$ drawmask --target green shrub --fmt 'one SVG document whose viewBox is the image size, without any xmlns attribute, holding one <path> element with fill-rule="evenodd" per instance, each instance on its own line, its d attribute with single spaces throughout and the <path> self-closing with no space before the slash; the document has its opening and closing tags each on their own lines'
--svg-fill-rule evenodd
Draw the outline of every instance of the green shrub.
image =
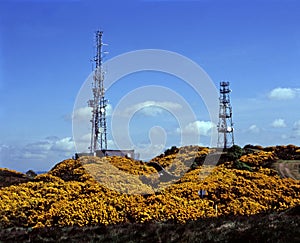
<svg viewBox="0 0 300 243">
<path fill-rule="evenodd" d="M 239 146 L 237 145 L 233 145 L 231 148 L 227 149 L 227 156 L 229 160 L 234 161 L 235 161 L 241 157 L 243 153 L 243 149 Z"/>
<path fill-rule="evenodd" d="M 248 165 L 238 160 L 237 159 L 234 163 L 234 167 L 237 169 L 251 171 L 253 171 L 253 169 Z"/>
</svg>

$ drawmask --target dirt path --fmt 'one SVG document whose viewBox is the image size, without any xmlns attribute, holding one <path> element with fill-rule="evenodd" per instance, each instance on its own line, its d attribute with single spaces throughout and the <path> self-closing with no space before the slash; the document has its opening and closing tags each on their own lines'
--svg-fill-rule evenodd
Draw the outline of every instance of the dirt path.
<svg viewBox="0 0 300 243">
<path fill-rule="evenodd" d="M 275 167 L 279 173 L 283 178 L 292 178 L 298 180 L 300 180 L 300 175 L 299 171 L 300 165 L 300 161 L 298 160 L 281 160 L 276 163 L 275 162 Z"/>
</svg>

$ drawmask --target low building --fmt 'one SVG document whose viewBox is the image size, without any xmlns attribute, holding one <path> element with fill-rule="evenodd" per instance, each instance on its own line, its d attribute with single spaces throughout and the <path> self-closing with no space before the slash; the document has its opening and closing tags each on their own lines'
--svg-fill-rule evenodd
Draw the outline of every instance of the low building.
<svg viewBox="0 0 300 243">
<path fill-rule="evenodd" d="M 76 153 L 75 155 L 75 159 L 80 158 L 78 157 L 89 156 L 95 156 L 99 157 L 112 156 L 118 156 L 130 158 L 135 159 L 135 155 L 134 150 L 118 150 L 108 149 L 106 150 L 96 150 L 96 152 L 94 153 Z"/>
</svg>

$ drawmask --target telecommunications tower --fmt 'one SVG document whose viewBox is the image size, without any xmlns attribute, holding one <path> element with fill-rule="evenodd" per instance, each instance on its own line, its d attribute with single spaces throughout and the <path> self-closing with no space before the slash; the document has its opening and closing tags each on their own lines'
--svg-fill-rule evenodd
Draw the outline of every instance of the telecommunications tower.
<svg viewBox="0 0 300 243">
<path fill-rule="evenodd" d="M 105 95 L 104 84 L 104 73 L 102 65 L 103 52 L 102 50 L 103 44 L 102 39 L 103 31 L 96 31 L 96 54 L 94 58 L 95 66 L 92 87 L 93 99 L 88 101 L 88 106 L 92 108 L 92 117 L 91 121 L 92 125 L 90 149 L 90 153 L 95 153 L 98 149 L 102 150 L 107 150 L 107 138 L 106 115 L 106 111 L 107 101 L 104 96 Z"/>
<path fill-rule="evenodd" d="M 219 100 L 220 102 L 219 113 L 218 134 L 218 147 L 223 148 L 228 148 L 234 145 L 233 123 L 232 118 L 232 109 L 230 101 L 230 97 L 229 95 L 231 91 L 229 88 L 229 82 L 220 82 L 220 96 Z"/>
</svg>

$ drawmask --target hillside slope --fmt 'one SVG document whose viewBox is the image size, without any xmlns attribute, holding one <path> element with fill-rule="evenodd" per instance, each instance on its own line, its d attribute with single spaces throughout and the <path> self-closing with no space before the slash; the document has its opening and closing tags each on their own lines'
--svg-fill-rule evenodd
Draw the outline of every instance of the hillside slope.
<svg viewBox="0 0 300 243">
<path fill-rule="evenodd" d="M 300 207 L 298 206 L 280 213 L 273 213 L 265 215 L 214 218 L 192 221 L 185 224 L 164 223 L 130 224 L 122 224 L 110 226 L 90 226 L 80 227 L 76 226 L 70 227 L 50 227 L 29 229 L 29 228 L 17 228 L 0 229 L 0 242 L 47 242 L 51 243 L 64 242 L 113 242 L 117 243 L 132 242 L 167 242 L 171 243 L 178 242 L 194 243 L 201 242 L 228 242 L 232 243 L 249 242 L 270 242 L 285 243 L 300 242 L 299 232 L 300 228 Z"/>
<path fill-rule="evenodd" d="M 82 238 L 85 231 L 90 232 L 91 237 L 113 237 L 120 234 L 131 230 L 127 237 L 148 237 L 156 231 L 157 239 L 166 239 L 171 242 L 176 242 L 176 234 L 186 238 L 187 242 L 194 237 L 203 237 L 208 240 L 212 237 L 223 232 L 232 232 L 232 237 L 223 235 L 232 239 L 236 235 L 243 237 L 244 231 L 246 236 L 252 231 L 259 237 L 263 237 L 264 231 L 259 231 L 255 222 L 262 227 L 266 227 L 266 234 L 269 238 L 271 230 L 276 231 L 278 237 L 283 239 L 285 230 L 288 234 L 287 224 L 293 224 L 289 226 L 292 234 L 299 230 L 298 217 L 300 201 L 300 181 L 290 178 L 282 178 L 270 166 L 280 159 L 297 159 L 297 147 L 285 146 L 283 154 L 278 147 L 272 148 L 250 148 L 234 155 L 226 154 L 222 155 L 222 163 L 217 166 L 202 165 L 203 159 L 208 153 L 215 153 L 210 149 L 201 147 L 191 150 L 184 148 L 184 152 L 178 155 L 176 150 L 171 151 L 152 160 L 157 163 L 178 178 L 167 182 L 161 180 L 160 175 L 155 168 L 144 162 L 121 157 L 83 157 L 77 160 L 68 159 L 61 162 L 48 172 L 26 181 L 19 181 L 13 185 L 9 183 L 0 188 L 0 218 L 1 238 L 9 240 L 6 232 L 10 231 L 17 236 L 23 237 L 37 234 L 48 235 L 54 230 L 55 237 L 77 235 Z M 291 208 L 295 208 L 292 214 L 283 213 Z M 199 190 L 207 192 L 201 198 L 198 194 Z M 164 230 L 170 231 L 175 237 L 167 236 Z M 18 176 L 23 179 L 23 174 L 13 173 Z M 208 233 L 203 233 L 204 228 L 209 229 Z M 147 229 L 145 233 L 138 231 Z"/>
</svg>

